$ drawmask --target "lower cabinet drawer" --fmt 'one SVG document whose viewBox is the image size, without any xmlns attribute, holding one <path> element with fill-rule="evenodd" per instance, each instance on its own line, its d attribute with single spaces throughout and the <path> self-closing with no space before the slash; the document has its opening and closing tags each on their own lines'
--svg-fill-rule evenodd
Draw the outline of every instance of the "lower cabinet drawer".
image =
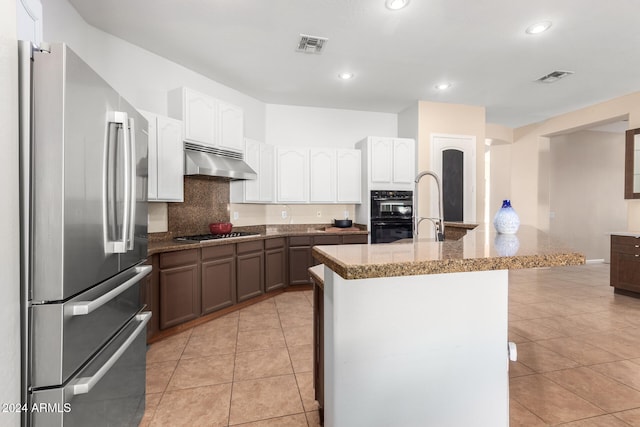
<svg viewBox="0 0 640 427">
<path fill-rule="evenodd" d="M 263 250 L 264 246 L 264 241 L 262 240 L 257 240 L 255 241 L 238 243 L 237 246 L 237 254 L 240 254 L 252 252 L 259 251 Z"/>
<path fill-rule="evenodd" d="M 612 253 L 614 252 L 632 254 L 640 254 L 640 239 L 632 236 L 627 236 L 611 235 L 611 249 Z"/>
</svg>

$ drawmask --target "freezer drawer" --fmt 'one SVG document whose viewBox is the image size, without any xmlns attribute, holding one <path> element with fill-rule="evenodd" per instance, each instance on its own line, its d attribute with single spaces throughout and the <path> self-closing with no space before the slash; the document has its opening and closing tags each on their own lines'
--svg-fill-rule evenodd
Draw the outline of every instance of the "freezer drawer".
<svg viewBox="0 0 640 427">
<path fill-rule="evenodd" d="M 34 391 L 31 395 L 29 406 L 32 427 L 69 427 L 73 426 L 84 427 L 119 427 L 138 426 L 144 413 L 145 403 L 146 325 L 151 316 L 149 311 L 137 315 L 88 364 L 62 387 Z"/>
<path fill-rule="evenodd" d="M 33 305 L 31 309 L 32 323 L 31 362 L 31 388 L 60 385 L 64 383 L 121 328 L 140 310 L 139 283 L 151 270 L 151 266 L 137 266 L 112 278 L 64 303 Z"/>
</svg>

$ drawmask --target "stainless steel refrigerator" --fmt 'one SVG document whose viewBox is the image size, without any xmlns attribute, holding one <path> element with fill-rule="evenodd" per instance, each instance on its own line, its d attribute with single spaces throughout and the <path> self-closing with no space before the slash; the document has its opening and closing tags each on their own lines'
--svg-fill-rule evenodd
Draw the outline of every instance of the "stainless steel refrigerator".
<svg viewBox="0 0 640 427">
<path fill-rule="evenodd" d="M 26 426 L 137 426 L 144 412 L 145 382 L 146 324 L 152 314 L 143 310 L 139 295 L 141 282 L 152 268 L 143 264 L 147 256 L 147 121 L 66 45 L 54 44 L 34 49 L 29 42 L 19 42 L 21 205 L 22 392 L 22 423 Z"/>
</svg>

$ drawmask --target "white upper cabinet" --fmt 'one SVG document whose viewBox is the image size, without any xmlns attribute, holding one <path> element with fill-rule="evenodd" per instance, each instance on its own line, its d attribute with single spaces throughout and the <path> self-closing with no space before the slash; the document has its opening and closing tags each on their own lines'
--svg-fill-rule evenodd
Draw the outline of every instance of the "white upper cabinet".
<svg viewBox="0 0 640 427">
<path fill-rule="evenodd" d="M 318 149 L 310 149 L 309 153 L 310 173 L 310 178 L 309 201 L 313 203 L 335 203 L 337 192 L 336 183 L 336 150 Z"/>
<path fill-rule="evenodd" d="M 274 146 L 266 144 L 261 144 L 260 149 L 260 171 L 261 175 L 259 177 L 258 182 L 260 194 L 260 202 L 275 202 L 275 150 Z"/>
<path fill-rule="evenodd" d="M 244 141 L 243 128 L 244 130 L 243 115 L 243 110 L 236 106 L 222 102 L 218 102 L 218 109 L 220 133 L 220 138 L 219 145 L 224 148 L 239 151 L 243 150 Z"/>
<path fill-rule="evenodd" d="M 216 131 L 217 105 L 214 99 L 210 97 L 192 90 L 185 88 L 184 93 L 184 114 L 182 118 L 184 122 L 184 140 L 192 142 L 197 142 L 213 146 L 217 144 Z"/>
<path fill-rule="evenodd" d="M 309 201 L 309 149 L 284 148 L 278 148 L 276 157 L 277 183 L 277 202 L 298 202 L 300 203 Z"/>
<path fill-rule="evenodd" d="M 394 139 L 393 144 L 393 183 L 404 183 L 413 184 L 415 177 L 415 145 L 413 139 Z"/>
<path fill-rule="evenodd" d="M 413 139 L 401 138 L 368 137 L 356 145 L 363 151 L 365 157 L 362 159 L 363 171 L 363 178 L 368 184 L 368 190 L 413 190 L 413 184 L 415 176 L 415 164 L 416 160 L 415 149 L 415 143 Z"/>
<path fill-rule="evenodd" d="M 256 141 L 245 139 L 245 161 L 258 173 L 258 180 L 232 181 L 230 191 L 231 203 L 319 203 L 323 204 L 342 203 L 361 203 L 361 150 L 351 149 L 326 149 L 286 147 L 276 147 Z"/>
<path fill-rule="evenodd" d="M 354 149 L 337 149 L 336 154 L 337 202 L 342 203 L 361 203 L 361 196 L 362 192 L 361 183 L 361 151 Z"/>
<path fill-rule="evenodd" d="M 238 152 L 242 152 L 244 144 L 244 127 L 243 110 L 239 107 L 219 100 L 191 89 L 183 87 L 169 91 L 168 102 L 169 116 L 184 121 L 184 141 L 202 144 Z"/>
<path fill-rule="evenodd" d="M 371 182 L 380 183 L 389 183 L 392 181 L 393 173 L 392 152 L 393 154 L 393 140 L 390 138 L 373 138 L 370 145 L 371 157 Z"/>
<path fill-rule="evenodd" d="M 177 120 L 147 112 L 141 111 L 149 123 L 148 130 L 149 141 L 148 150 L 148 201 L 158 201 L 183 202 L 183 181 L 184 167 L 182 133 L 182 122 Z"/>
<path fill-rule="evenodd" d="M 42 3 L 38 0 L 16 0 L 17 18 L 17 40 L 28 40 L 32 42 L 36 45 L 41 45 L 43 35 L 42 12 Z"/>
<path fill-rule="evenodd" d="M 245 161 L 257 174 L 257 179 L 253 180 L 241 180 L 231 181 L 230 186 L 230 201 L 233 203 L 269 203 L 274 202 L 274 160 L 274 147 L 270 145 L 246 138 L 245 141 Z"/>
</svg>

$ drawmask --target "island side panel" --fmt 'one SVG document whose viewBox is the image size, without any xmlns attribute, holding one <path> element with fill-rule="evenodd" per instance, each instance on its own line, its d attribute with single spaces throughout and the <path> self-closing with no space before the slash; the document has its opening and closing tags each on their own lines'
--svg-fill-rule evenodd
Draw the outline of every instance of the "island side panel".
<svg viewBox="0 0 640 427">
<path fill-rule="evenodd" d="M 477 425 L 508 426 L 508 369 L 507 330 L 508 270 L 349 280 L 345 280 L 326 267 L 324 294 L 325 312 L 325 427 L 404 425 L 409 426 L 446 426 Z"/>
</svg>

